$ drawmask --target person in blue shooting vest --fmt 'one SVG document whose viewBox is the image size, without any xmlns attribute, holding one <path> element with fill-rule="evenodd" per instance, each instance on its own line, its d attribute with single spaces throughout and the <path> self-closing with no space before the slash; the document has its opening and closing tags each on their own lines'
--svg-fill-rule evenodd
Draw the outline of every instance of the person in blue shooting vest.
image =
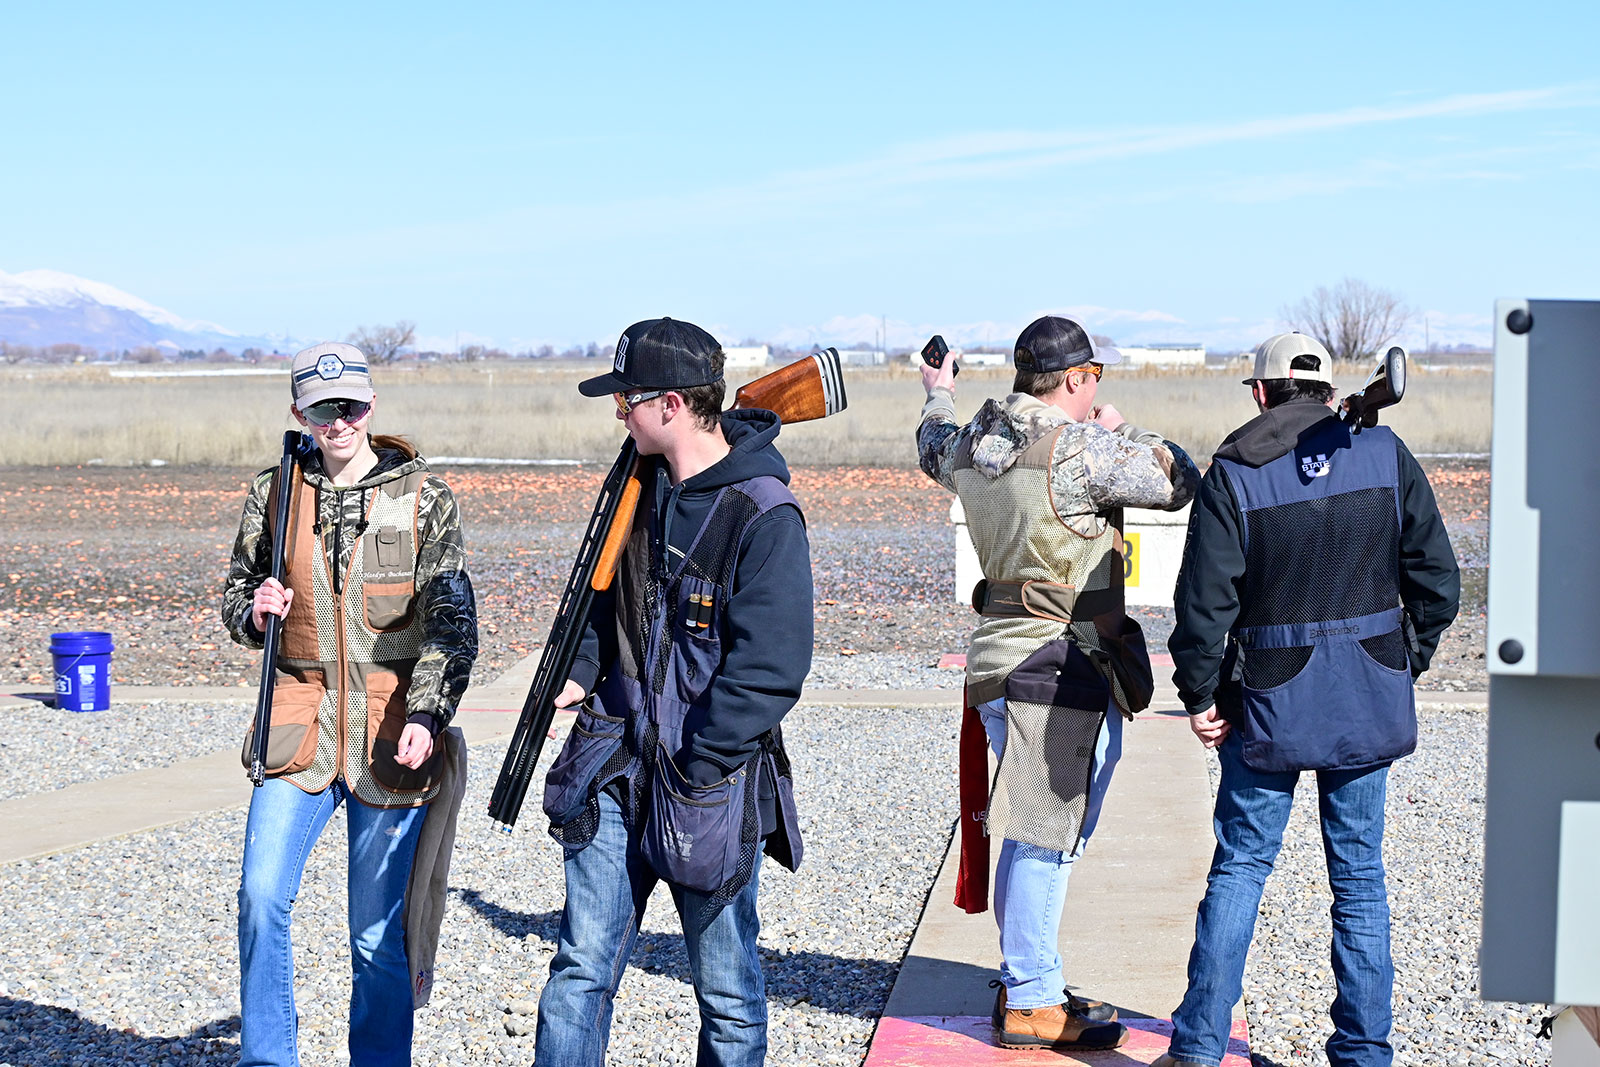
<svg viewBox="0 0 1600 1067">
<path fill-rule="evenodd" d="M 774 444 L 781 423 L 770 410 L 724 411 L 723 349 L 709 333 L 689 323 L 664 318 L 636 322 L 619 338 L 612 372 L 580 383 L 584 396 L 611 396 L 641 456 L 641 497 L 611 591 L 596 596 L 579 657 L 557 707 L 579 705 L 575 725 L 547 777 L 543 808 L 564 851 L 566 895 L 555 956 L 539 1002 L 535 1059 L 562 1067 L 599 1067 L 605 1059 L 616 992 L 654 887 L 666 881 L 681 921 L 700 1018 L 696 1063 L 702 1067 L 752 1067 L 766 1060 L 768 1011 L 758 953 L 757 889 L 763 852 L 793 871 L 803 851 L 780 722 L 799 698 L 814 642 L 810 551 L 800 507 L 787 487 L 789 470 Z"/>
<path fill-rule="evenodd" d="M 1334 395 L 1329 352 L 1309 335 L 1276 334 L 1257 349 L 1250 387 L 1261 414 L 1224 439 L 1193 506 L 1175 595 L 1174 678 L 1197 738 L 1220 754 L 1221 774 L 1213 824 L 1218 845 L 1198 913 L 1185 997 L 1173 1017 L 1174 1033 L 1161 1067 L 1215 1067 L 1223 1056 L 1264 886 L 1280 848 L 1300 772 L 1315 771 L 1322 833 L 1332 896 L 1332 967 L 1337 989 L 1326 1052 L 1332 1067 L 1370 1067 L 1392 1063 L 1390 919 L 1382 854 L 1387 767 L 1416 748 L 1417 728 L 1413 688 L 1458 609 L 1460 573 L 1428 480 L 1403 442 L 1384 426 L 1355 432 L 1329 407 Z"/>
</svg>

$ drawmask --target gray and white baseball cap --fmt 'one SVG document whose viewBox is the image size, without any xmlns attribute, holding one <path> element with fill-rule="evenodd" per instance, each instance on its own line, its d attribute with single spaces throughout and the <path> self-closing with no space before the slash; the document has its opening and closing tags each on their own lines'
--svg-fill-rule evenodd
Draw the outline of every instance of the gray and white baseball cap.
<svg viewBox="0 0 1600 1067">
<path fill-rule="evenodd" d="M 367 357 L 356 345 L 339 342 L 327 342 L 304 349 L 297 353 L 292 364 L 292 392 L 294 405 L 302 411 L 309 406 L 323 400 L 341 398 L 370 402 L 374 397 Z"/>
<path fill-rule="evenodd" d="M 1252 377 L 1244 380 L 1245 385 L 1258 380 L 1286 379 L 1332 383 L 1331 368 L 1332 359 L 1325 347 L 1313 337 L 1296 331 L 1273 335 L 1256 348 Z M 1317 369 L 1292 368 L 1291 361 L 1301 355 L 1318 357 Z"/>
</svg>

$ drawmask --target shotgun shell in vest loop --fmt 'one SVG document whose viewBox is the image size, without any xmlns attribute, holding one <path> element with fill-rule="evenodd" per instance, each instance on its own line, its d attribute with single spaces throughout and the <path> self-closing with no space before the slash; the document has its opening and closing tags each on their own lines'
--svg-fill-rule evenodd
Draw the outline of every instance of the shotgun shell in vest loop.
<svg viewBox="0 0 1600 1067">
<path fill-rule="evenodd" d="M 709 628 L 712 613 L 713 601 L 711 594 L 703 594 L 701 598 L 701 608 L 698 625 L 700 629 L 705 629 Z"/>
<path fill-rule="evenodd" d="M 690 606 L 684 621 L 686 629 L 692 631 L 698 628 L 701 603 L 701 595 L 697 593 L 690 593 L 689 598 Z"/>
</svg>

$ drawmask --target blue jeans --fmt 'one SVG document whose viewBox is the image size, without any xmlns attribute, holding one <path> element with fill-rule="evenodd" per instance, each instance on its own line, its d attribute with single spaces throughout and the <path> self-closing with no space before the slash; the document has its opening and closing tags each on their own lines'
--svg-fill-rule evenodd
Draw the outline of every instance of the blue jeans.
<svg viewBox="0 0 1600 1067">
<path fill-rule="evenodd" d="M 540 996 L 534 1061 L 559 1067 L 599 1067 L 604 1063 L 616 991 L 638 935 L 647 901 L 659 878 L 640 854 L 637 834 L 625 826 L 619 806 L 609 794 L 601 794 L 599 828 L 589 845 L 565 857 L 566 900 L 549 978 Z M 700 1018 L 697 1067 L 759 1067 L 765 1060 L 767 1045 L 767 1005 L 757 946 L 759 927 L 756 905 L 760 855 L 748 885 L 726 906 L 716 910 L 709 895 L 668 883 L 681 922 Z"/>
<path fill-rule="evenodd" d="M 350 796 L 342 780 L 313 795 L 282 779 L 270 779 L 253 791 L 247 822 L 238 914 L 241 1016 L 242 1021 L 240 1067 L 298 1066 L 298 1018 L 294 1003 L 290 920 L 307 858 L 336 807 Z M 400 1067 L 411 1064 L 412 996 L 404 933 L 404 897 L 426 808 L 377 809 L 352 798 L 348 805 L 348 915 L 353 976 L 348 1043 L 351 1067 Z"/>
<path fill-rule="evenodd" d="M 1067 997 L 1059 949 L 1059 928 L 1069 880 L 1075 860 L 1081 856 L 1097 824 L 1115 767 L 1121 756 L 1123 717 L 1112 703 L 1097 739 L 1092 775 L 1078 848 L 1072 854 L 1006 838 L 1002 846 L 997 866 L 993 900 L 1002 956 L 1001 978 L 1006 987 L 1008 1008 L 1031 1009 L 1061 1004 Z M 977 708 L 997 759 L 1003 756 L 1006 736 L 1005 700 L 987 702 Z"/>
<path fill-rule="evenodd" d="M 1272 871 L 1290 813 L 1298 772 L 1257 772 L 1244 763 L 1240 738 L 1235 731 L 1220 745 L 1221 779 L 1214 820 L 1217 845 L 1205 896 L 1198 909 L 1195 943 L 1189 960 L 1187 993 L 1173 1018 L 1172 1056 L 1208 1064 L 1220 1064 L 1231 1024 L 1232 1007 L 1241 997 L 1245 961 L 1267 876 Z M 1382 854 L 1387 766 L 1362 771 L 1316 771 L 1322 839 L 1333 900 L 1331 961 L 1337 993 L 1330 1012 L 1335 1032 L 1325 1045 L 1331 1067 L 1371 1067 L 1391 1064 L 1393 966 L 1390 954 L 1390 919 Z"/>
</svg>

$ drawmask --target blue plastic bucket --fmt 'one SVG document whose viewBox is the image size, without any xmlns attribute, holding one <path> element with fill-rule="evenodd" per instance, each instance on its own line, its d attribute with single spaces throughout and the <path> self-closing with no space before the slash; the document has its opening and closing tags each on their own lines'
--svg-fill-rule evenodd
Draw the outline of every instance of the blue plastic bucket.
<svg viewBox="0 0 1600 1067">
<path fill-rule="evenodd" d="M 54 633 L 50 648 L 54 663 L 56 708 L 77 712 L 106 710 L 110 707 L 111 655 L 114 649 L 110 633 L 97 631 Z"/>
</svg>

